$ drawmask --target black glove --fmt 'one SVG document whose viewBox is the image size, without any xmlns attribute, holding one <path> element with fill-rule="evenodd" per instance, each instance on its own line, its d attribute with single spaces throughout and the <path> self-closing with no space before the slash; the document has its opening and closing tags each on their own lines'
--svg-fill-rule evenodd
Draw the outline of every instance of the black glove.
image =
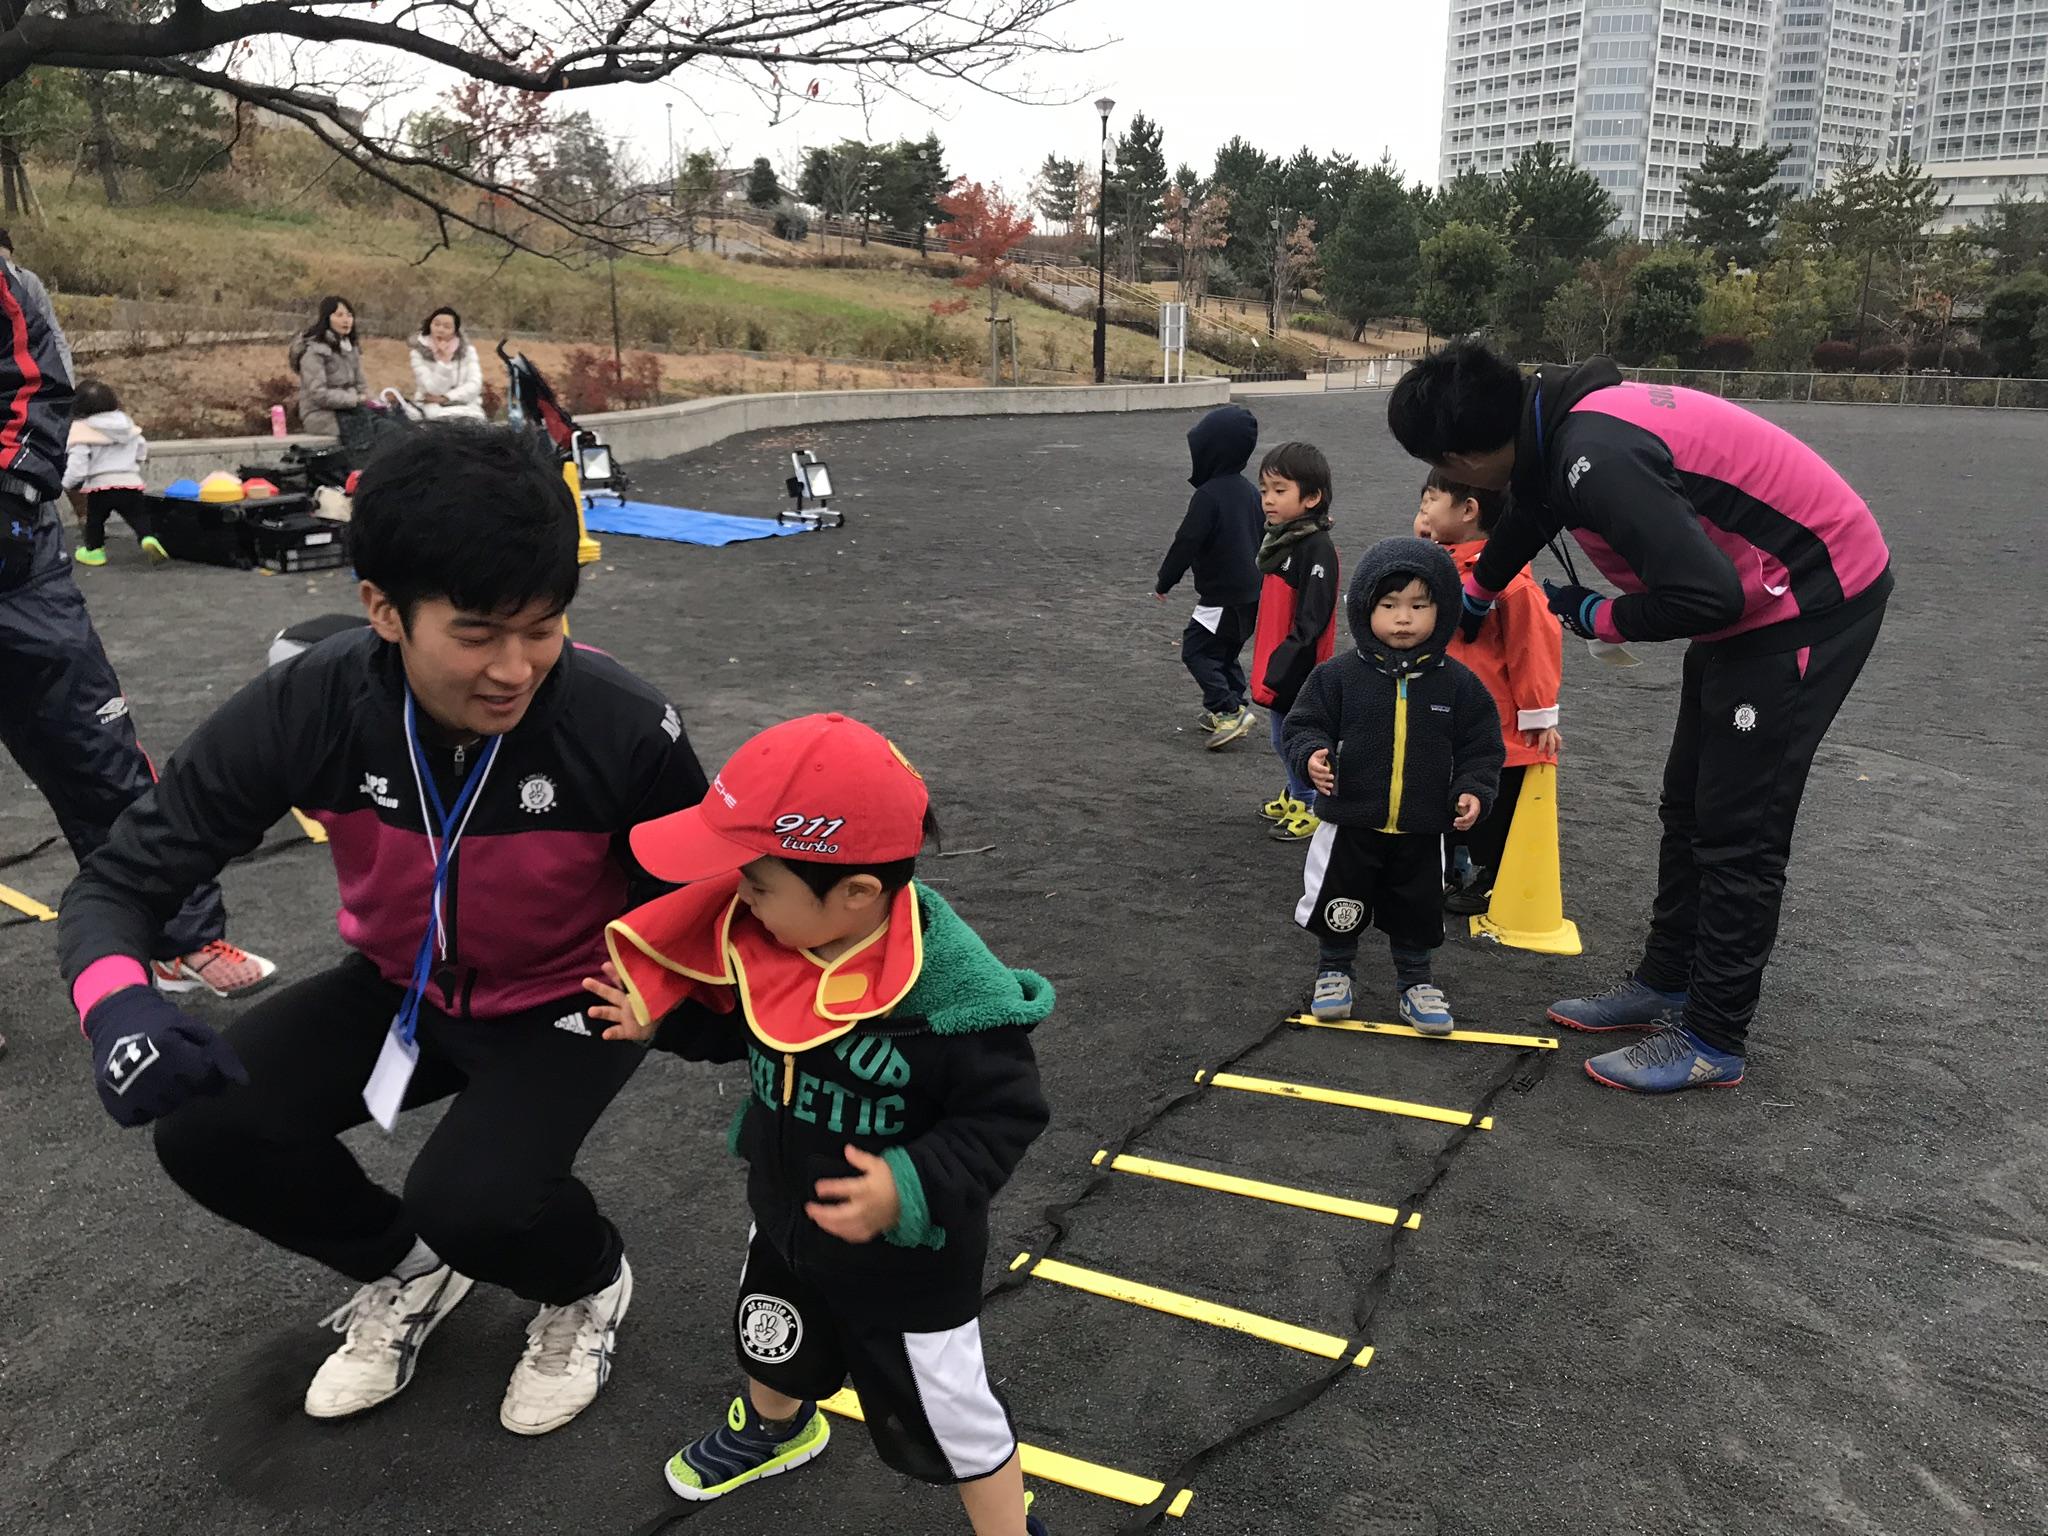
<svg viewBox="0 0 2048 1536">
<path fill-rule="evenodd" d="M 107 995 L 88 1012 L 83 1023 L 93 1047 L 97 1091 L 108 1113 L 119 1125 L 135 1127 L 168 1114 L 196 1095 L 219 1093 L 229 1083 L 246 1084 L 249 1076 L 230 1046 L 209 1028 L 146 985 L 132 985 Z"/>
<path fill-rule="evenodd" d="M 1468 586 L 1463 593 L 1457 632 L 1463 641 L 1469 644 L 1476 641 L 1483 623 L 1494 606 L 1493 600 L 1480 598 Z"/>
<path fill-rule="evenodd" d="M 0 492 L 0 591 L 12 590 L 26 583 L 35 554 L 35 531 L 40 519 L 40 509 L 35 503 L 17 495 Z"/>
<path fill-rule="evenodd" d="M 1600 608 L 1610 600 L 1596 591 L 1582 585 L 1553 582 L 1547 579 L 1542 582 L 1550 610 L 1560 618 L 1564 625 L 1580 637 L 1590 640 L 1599 638 L 1596 625 Z"/>
</svg>

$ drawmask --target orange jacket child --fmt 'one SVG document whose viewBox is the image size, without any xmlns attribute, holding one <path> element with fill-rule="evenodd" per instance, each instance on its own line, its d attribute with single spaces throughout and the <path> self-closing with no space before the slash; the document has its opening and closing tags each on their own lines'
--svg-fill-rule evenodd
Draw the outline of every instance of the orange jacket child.
<svg viewBox="0 0 2048 1536">
<path fill-rule="evenodd" d="M 1558 726 L 1562 655 L 1562 628 L 1535 582 L 1525 569 L 1508 585 L 1475 642 L 1453 637 L 1448 653 L 1478 675 L 1493 698 L 1500 717 L 1508 768 L 1556 762 L 1556 753 L 1529 747 L 1523 735 Z M 1486 544 L 1482 539 L 1448 547 L 1462 577 L 1470 574 Z"/>
</svg>

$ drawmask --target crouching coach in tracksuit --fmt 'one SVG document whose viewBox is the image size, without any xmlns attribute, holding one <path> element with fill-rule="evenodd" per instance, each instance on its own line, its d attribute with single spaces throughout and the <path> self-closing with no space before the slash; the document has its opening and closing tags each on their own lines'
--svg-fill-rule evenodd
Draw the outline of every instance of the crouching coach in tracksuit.
<svg viewBox="0 0 2048 1536">
<path fill-rule="evenodd" d="M 1739 1083 L 1745 1068 L 1746 1037 L 1777 930 L 1793 828 L 1814 754 L 1873 649 L 1893 583 L 1887 545 L 1865 502 L 1816 452 L 1780 428 L 1714 396 L 1667 386 L 1628 384 L 1607 358 L 1524 376 L 1513 363 L 1472 342 L 1449 346 L 1405 375 L 1389 399 L 1389 428 L 1408 452 L 1472 484 L 1512 491 L 1512 500 L 1465 585 L 1463 626 L 1475 635 L 1499 593 L 1547 541 L 1568 529 L 1589 560 L 1623 595 L 1611 599 L 1581 584 L 1567 557 L 1568 583 L 1545 583 L 1553 611 L 1580 636 L 1602 644 L 1687 639 L 1679 714 L 1662 785 L 1659 879 L 1643 961 L 1629 979 L 1605 993 L 1555 1003 L 1550 1018 L 1582 1031 L 1650 1031 L 1644 1042 L 1591 1058 L 1586 1071 L 1606 1085 L 1652 1093 Z"/>
<path fill-rule="evenodd" d="M 538 1304 L 499 1411 L 505 1429 L 533 1436 L 568 1423 L 604 1385 L 633 1284 L 620 1235 L 573 1169 L 581 1143 L 638 1065 L 641 1051 L 603 1040 L 583 1019 L 581 980 L 604 960 L 603 928 L 647 881 L 626 850 L 631 826 L 701 801 L 707 785 L 674 707 L 607 656 L 565 644 L 562 616 L 578 586 L 576 504 L 555 468 L 520 433 L 436 423 L 385 449 L 362 473 L 351 540 L 370 626 L 335 636 L 266 671 L 202 724 L 166 764 L 158 787 L 124 815 L 63 898 L 58 946 L 107 1112 L 124 1125 L 156 1121 L 155 1150 L 168 1176 L 207 1210 L 358 1281 L 360 1290 L 325 1320 L 344 1336 L 307 1388 L 306 1412 L 330 1420 L 368 1410 L 406 1387 L 426 1337 L 479 1279 Z M 338 884 L 346 959 L 257 1002 L 220 1035 L 149 988 L 142 966 L 154 927 L 295 805 L 325 826 Z M 396 1192 L 372 1182 L 339 1135 L 445 1098 L 448 1107 Z"/>
</svg>

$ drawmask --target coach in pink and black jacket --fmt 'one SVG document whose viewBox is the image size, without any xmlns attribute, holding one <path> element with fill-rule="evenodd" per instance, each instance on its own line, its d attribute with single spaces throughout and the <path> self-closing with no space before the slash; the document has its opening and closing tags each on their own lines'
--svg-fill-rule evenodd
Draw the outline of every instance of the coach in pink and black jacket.
<svg viewBox="0 0 2048 1536">
<path fill-rule="evenodd" d="M 1448 347 L 1405 376 L 1389 401 L 1389 425 L 1407 451 L 1472 483 L 1512 490 L 1511 502 L 1466 584 L 1464 626 L 1474 632 L 1509 581 L 1548 543 L 1566 560 L 1570 583 L 1546 583 L 1553 610 L 1582 637 L 1611 643 L 1688 640 L 1679 716 L 1659 807 L 1664 830 L 1649 940 L 1634 984 L 1682 1002 L 1682 1028 L 1735 1066 L 1717 1080 L 1738 1081 L 1747 1032 L 1775 936 L 1794 821 L 1814 753 L 1873 648 L 1893 581 L 1887 544 L 1865 501 L 1812 449 L 1778 426 L 1719 398 L 1687 389 L 1627 383 L 1611 360 L 1537 370 L 1531 377 L 1475 342 Z M 1555 539 L 1567 531 L 1618 597 L 1581 584 Z M 1619 1028 L 1611 1013 L 1559 1004 L 1553 1018 Z"/>
</svg>

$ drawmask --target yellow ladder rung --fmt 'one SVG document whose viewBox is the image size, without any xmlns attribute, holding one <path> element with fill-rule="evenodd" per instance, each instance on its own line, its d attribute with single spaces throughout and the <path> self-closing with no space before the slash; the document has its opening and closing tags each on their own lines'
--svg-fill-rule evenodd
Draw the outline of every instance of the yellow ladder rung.
<svg viewBox="0 0 2048 1536">
<path fill-rule="evenodd" d="M 1100 1167 L 1107 1158 L 1110 1169 L 1135 1175 L 1391 1226 L 1400 1220 L 1400 1213 L 1393 1207 L 1345 1198 L 1127 1154 L 1110 1158 L 1106 1151 L 1098 1151 L 1091 1162 Z M 1420 1227 L 1421 1214 L 1413 1211 L 1400 1224 L 1411 1231 Z"/>
<path fill-rule="evenodd" d="M 1339 1031 L 1466 1043 L 1530 1047 L 1553 1050 L 1560 1048 L 1556 1037 L 1464 1030 L 1455 1030 L 1444 1036 L 1425 1035 L 1408 1026 L 1392 1023 L 1349 1020 L 1321 1020 L 1308 1015 L 1291 1016 L 1289 1022 L 1302 1026 Z"/>
<path fill-rule="evenodd" d="M 1348 1339 L 1125 1278 L 1047 1258 L 1032 1262 L 1032 1255 L 1024 1253 L 1010 1266 L 1013 1270 L 1029 1264 L 1029 1275 L 1092 1294 L 1251 1336 L 1333 1361 L 1345 1357 L 1351 1345 Z M 1374 1350 L 1367 1344 L 1351 1362 L 1361 1368 L 1370 1363 Z"/>
<path fill-rule="evenodd" d="M 1474 1125 L 1473 1117 L 1467 1112 L 1430 1105 L 1338 1090 L 1315 1085 L 1241 1076 L 1233 1073 L 1206 1074 L 1206 1070 L 1197 1072 L 1195 1080 L 1217 1087 L 1340 1106 L 1458 1126 Z M 1491 1115 L 1477 1121 L 1477 1128 L 1490 1131 L 1495 1126 Z"/>
<path fill-rule="evenodd" d="M 39 921 L 51 921 L 56 919 L 58 914 L 43 903 L 9 886 L 0 883 L 0 904 L 11 908 Z"/>
<path fill-rule="evenodd" d="M 1140 1508 L 1155 1501 L 1166 1491 L 1163 1483 L 1020 1442 L 1019 1447 L 1023 1473 Z M 820 1409 L 865 1423 L 864 1413 L 857 1394 L 848 1387 L 819 1402 Z M 1182 1488 L 1167 1507 L 1168 1515 L 1183 1517 L 1193 1498 L 1193 1490 Z"/>
</svg>

